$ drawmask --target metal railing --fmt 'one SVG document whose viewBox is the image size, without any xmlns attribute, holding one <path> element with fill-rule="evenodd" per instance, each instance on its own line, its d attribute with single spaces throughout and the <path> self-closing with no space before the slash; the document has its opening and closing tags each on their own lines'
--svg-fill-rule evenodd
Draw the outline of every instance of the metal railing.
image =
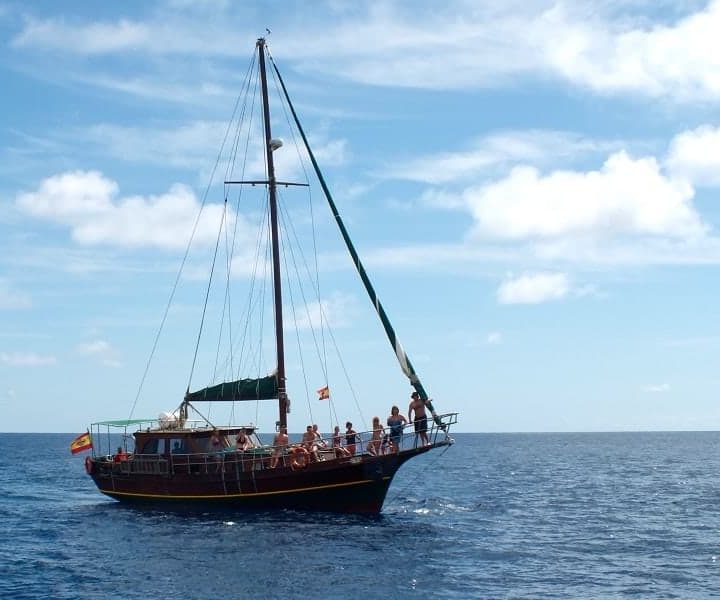
<svg viewBox="0 0 720 600">
<path fill-rule="evenodd" d="M 221 452 L 150 454 L 129 454 L 122 458 L 112 454 L 96 457 L 101 472 L 115 475 L 145 474 L 150 475 L 200 474 L 255 471 L 271 468 L 273 457 L 277 454 L 277 466 L 290 466 L 289 454 L 295 446 L 304 446 L 301 440 L 282 447 L 264 445 L 240 452 L 235 447 L 227 447 Z M 383 427 L 380 438 L 373 438 L 374 431 L 357 432 L 354 456 L 363 457 L 388 454 L 418 448 L 421 443 L 421 434 L 415 432 L 414 423 L 405 423 L 399 436 L 391 437 L 389 427 Z M 432 419 L 428 419 L 427 439 L 429 447 L 454 443 L 449 434 L 451 426 L 457 423 L 457 413 L 440 414 L 442 425 L 438 426 Z M 332 437 L 318 439 L 309 449 L 313 460 L 324 461 L 353 456 L 336 450 L 332 444 Z M 345 435 L 340 433 L 344 441 Z"/>
</svg>

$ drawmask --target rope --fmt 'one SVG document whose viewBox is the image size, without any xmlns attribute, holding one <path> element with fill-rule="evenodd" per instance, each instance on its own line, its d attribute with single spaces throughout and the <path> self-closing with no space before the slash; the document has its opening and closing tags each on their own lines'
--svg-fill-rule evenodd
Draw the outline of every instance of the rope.
<svg viewBox="0 0 720 600">
<path fill-rule="evenodd" d="M 199 209 L 177 274 L 157 332 L 136 393 L 129 415 L 128 419 L 132 419 L 145 382 L 165 324 L 185 266 L 187 261 L 192 243 L 195 237 L 201 216 L 206 204 L 215 174 L 221 161 L 223 152 L 240 100 L 239 95 L 232 112 L 231 118 L 226 129 L 221 146 L 212 169 L 208 183 L 203 194 L 201 204 Z M 246 75 L 248 79 L 255 63 L 255 53 L 253 53 Z"/>
</svg>

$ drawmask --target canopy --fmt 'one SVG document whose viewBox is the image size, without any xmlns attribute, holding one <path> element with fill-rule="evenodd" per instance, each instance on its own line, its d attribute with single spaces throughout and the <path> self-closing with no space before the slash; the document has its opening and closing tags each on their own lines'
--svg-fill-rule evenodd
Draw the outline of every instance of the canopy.
<svg viewBox="0 0 720 600">
<path fill-rule="evenodd" d="M 152 423 L 158 419 L 147 418 L 145 419 L 114 420 L 99 422 L 91 424 L 94 426 L 96 426 L 126 427 L 130 425 L 145 423 Z"/>
<path fill-rule="evenodd" d="M 230 382 L 226 382 L 213 386 L 204 388 L 194 392 L 188 392 L 185 397 L 186 401 L 194 402 L 201 401 L 236 401 L 278 399 L 278 387 L 276 373 L 262 378 L 254 379 L 243 379 Z"/>
</svg>

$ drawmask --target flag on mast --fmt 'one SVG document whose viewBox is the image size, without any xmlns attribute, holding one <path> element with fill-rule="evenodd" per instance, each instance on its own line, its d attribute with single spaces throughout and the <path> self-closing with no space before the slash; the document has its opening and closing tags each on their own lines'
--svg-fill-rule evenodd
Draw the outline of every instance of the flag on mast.
<svg viewBox="0 0 720 600">
<path fill-rule="evenodd" d="M 319 396 L 319 400 L 322 400 L 329 399 L 330 395 L 329 388 L 329 386 L 325 386 L 317 390 L 317 392 Z"/>
</svg>

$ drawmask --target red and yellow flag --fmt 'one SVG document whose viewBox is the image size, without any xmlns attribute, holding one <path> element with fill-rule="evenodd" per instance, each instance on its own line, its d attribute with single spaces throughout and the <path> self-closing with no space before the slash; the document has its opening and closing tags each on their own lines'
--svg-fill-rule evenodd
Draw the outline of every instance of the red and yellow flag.
<svg viewBox="0 0 720 600">
<path fill-rule="evenodd" d="M 76 454 L 83 451 L 88 450 L 92 448 L 92 440 L 91 436 L 89 432 L 84 433 L 79 435 L 72 441 L 70 445 L 70 449 L 72 454 Z"/>
<path fill-rule="evenodd" d="M 317 390 L 317 392 L 319 396 L 319 400 L 322 400 L 329 399 L 330 395 L 329 388 L 329 386 L 325 386 Z"/>
</svg>

